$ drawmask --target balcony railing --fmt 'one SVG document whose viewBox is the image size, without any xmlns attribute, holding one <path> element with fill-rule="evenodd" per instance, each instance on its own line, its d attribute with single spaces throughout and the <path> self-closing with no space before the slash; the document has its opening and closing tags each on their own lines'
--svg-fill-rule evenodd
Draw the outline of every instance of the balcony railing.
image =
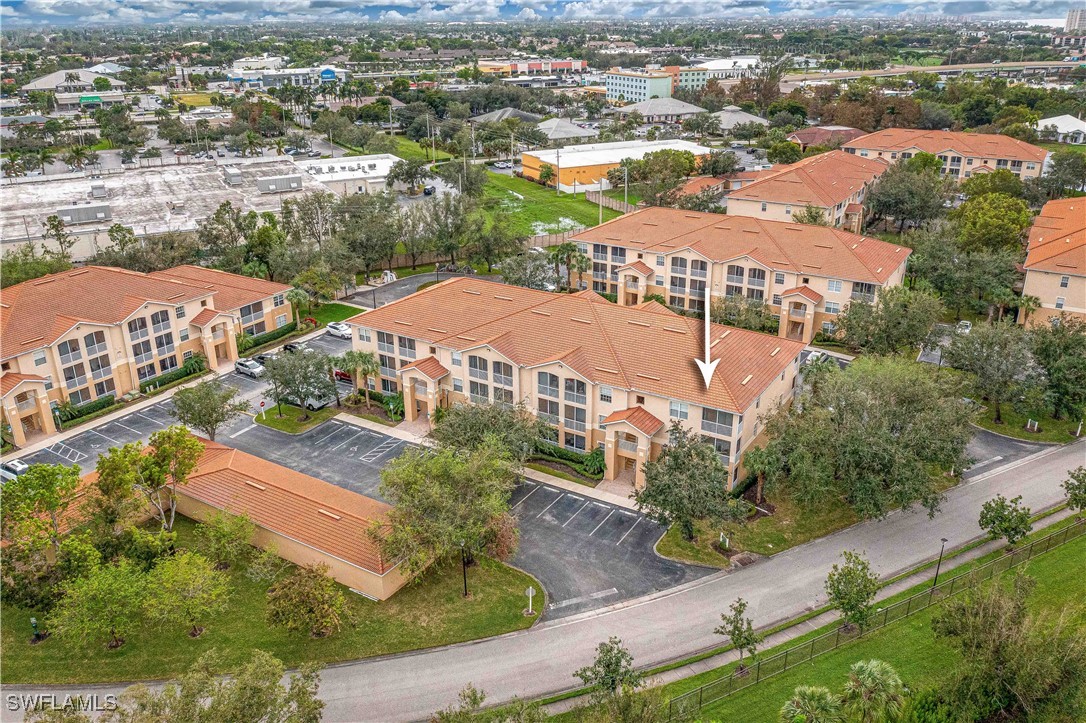
<svg viewBox="0 0 1086 723">
<path fill-rule="evenodd" d="M 416 358 L 416 349 L 401 346 L 399 349 L 399 355 L 405 358 L 412 359 Z"/>
<path fill-rule="evenodd" d="M 487 396 L 483 395 L 475 394 L 471 394 L 469 395 L 471 403 L 480 404 L 488 404 L 490 400 Z"/>
<path fill-rule="evenodd" d="M 670 266 L 670 273 L 673 275 L 678 275 L 685 276 L 687 272 L 687 267 L 682 267 Z"/>
<path fill-rule="evenodd" d="M 691 276 L 697 278 L 707 278 L 707 270 L 693 268 L 689 271 Z"/>
<path fill-rule="evenodd" d="M 87 385 L 87 379 L 86 374 L 72 379 L 65 379 L 65 387 L 70 390 L 78 388 Z"/>
<path fill-rule="evenodd" d="M 594 252 L 592 256 L 593 260 L 606 262 L 608 259 L 608 254 L 604 253 Z"/>
<path fill-rule="evenodd" d="M 37 408 L 37 397 L 32 397 L 21 401 L 17 402 L 16 406 L 19 411 L 25 411 L 35 409 Z"/>
<path fill-rule="evenodd" d="M 415 382 L 414 387 L 414 393 L 418 396 L 426 396 L 428 392 L 428 388 L 426 384 L 421 382 Z"/>
<path fill-rule="evenodd" d="M 807 314 L 806 310 L 793 308 L 789 310 L 789 316 L 797 318 L 804 318 Z"/>
<path fill-rule="evenodd" d="M 95 380 L 99 380 L 112 376 L 112 371 L 111 366 L 108 366 L 92 371 L 92 378 Z"/>
<path fill-rule="evenodd" d="M 581 405 L 586 405 L 586 395 L 568 391 L 566 391 L 564 395 L 565 402 L 566 401 Z"/>
<path fill-rule="evenodd" d="M 732 275 L 728 274 L 726 278 L 727 283 L 741 285 L 744 283 L 745 277 Z"/>
<path fill-rule="evenodd" d="M 677 286 L 673 285 L 669 287 L 669 293 L 674 295 L 678 295 L 682 296 L 686 295 L 687 291 L 685 286 Z"/>
<path fill-rule="evenodd" d="M 142 363 L 151 361 L 153 358 L 153 352 L 149 351 L 138 355 L 133 358 L 134 363 Z"/>
<path fill-rule="evenodd" d="M 162 322 L 153 324 L 152 330 L 155 334 L 168 331 L 172 328 L 169 320 Z M 243 320 L 244 323 L 244 317 Z"/>
<path fill-rule="evenodd" d="M 765 286 L 765 278 L 748 278 L 747 283 L 749 286 L 761 288 Z"/>
<path fill-rule="evenodd" d="M 88 358 L 89 358 L 107 351 L 107 346 L 105 342 L 85 347 L 85 352 Z"/>
<path fill-rule="evenodd" d="M 625 284 L 626 288 L 637 289 L 639 288 L 639 280 L 636 278 L 627 278 Z"/>
<path fill-rule="evenodd" d="M 139 329 L 134 331 L 130 331 L 129 335 L 131 341 L 138 341 L 147 337 L 149 333 L 147 328 L 146 327 Z"/>
<path fill-rule="evenodd" d="M 610 273 L 608 279 L 612 282 L 617 282 L 618 280 L 618 274 L 616 273 Z"/>
<path fill-rule="evenodd" d="M 397 374 L 396 370 L 382 365 L 379 369 L 380 376 L 388 378 L 396 378 Z"/>
<path fill-rule="evenodd" d="M 559 390 L 557 387 L 553 387 L 542 385 L 537 385 L 537 395 L 554 398 L 559 398 Z"/>
<path fill-rule="evenodd" d="M 703 431 L 722 436 L 731 437 L 732 433 L 732 429 L 731 426 L 713 422 L 702 420 L 701 425 L 702 432 Z"/>
<path fill-rule="evenodd" d="M 212 336 L 213 340 L 219 340 L 225 338 L 225 332 L 220 328 L 212 332 Z"/>
<path fill-rule="evenodd" d="M 395 354 L 395 348 L 393 344 L 381 342 L 378 342 L 377 346 L 379 351 L 391 354 Z"/>
<path fill-rule="evenodd" d="M 607 277 L 607 272 L 599 271 L 593 271 L 592 274 L 593 279 L 600 280 L 605 280 Z"/>
<path fill-rule="evenodd" d="M 495 373 L 493 381 L 495 385 L 508 387 L 512 387 L 512 377 Z"/>
<path fill-rule="evenodd" d="M 638 447 L 637 441 L 634 441 L 623 439 L 618 440 L 618 445 L 619 449 L 628 452 L 636 452 Z"/>
<path fill-rule="evenodd" d="M 175 345 L 172 343 L 166 345 L 157 347 L 157 351 L 160 356 L 170 354 L 175 351 Z"/>
<path fill-rule="evenodd" d="M 72 362 L 80 360 L 82 358 L 82 354 L 81 350 L 77 349 L 67 354 L 60 354 L 61 365 L 66 365 Z"/>
<path fill-rule="evenodd" d="M 564 420 L 564 426 L 568 429 L 582 432 L 586 431 L 586 423 L 575 419 L 565 418 Z"/>
<path fill-rule="evenodd" d="M 623 265 L 627 262 L 625 256 L 618 256 L 612 255 L 610 261 L 615 264 Z"/>
<path fill-rule="evenodd" d="M 866 293 L 858 292 L 851 292 L 850 299 L 854 301 L 861 301 L 869 303 L 873 303 L 875 299 L 875 295 Z"/>
<path fill-rule="evenodd" d="M 701 299 L 705 298 L 705 289 L 693 289 L 693 288 L 689 290 L 689 296 L 696 299 Z"/>
<path fill-rule="evenodd" d="M 553 425 L 557 425 L 559 422 L 559 417 L 553 414 L 542 412 L 538 412 L 537 417 L 541 420 L 549 424 Z"/>
<path fill-rule="evenodd" d="M 488 380 L 488 374 L 486 370 L 479 369 L 473 368 L 469 368 L 469 376 L 472 378 L 485 381 Z"/>
</svg>

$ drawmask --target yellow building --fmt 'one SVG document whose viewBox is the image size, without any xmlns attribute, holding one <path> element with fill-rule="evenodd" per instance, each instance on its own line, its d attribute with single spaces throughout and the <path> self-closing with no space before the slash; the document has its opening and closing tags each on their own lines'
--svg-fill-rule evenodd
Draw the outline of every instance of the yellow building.
<svg viewBox="0 0 1086 723">
<path fill-rule="evenodd" d="M 576 192 L 599 186 L 602 179 L 604 189 L 611 188 L 606 180 L 607 172 L 618 167 L 624 159 L 640 160 L 648 153 L 664 150 L 689 151 L 698 159 L 710 154 L 712 149 L 684 140 L 643 141 L 639 140 L 569 146 L 565 148 L 523 152 L 522 157 L 522 171 L 525 177 L 538 181 L 544 167 L 549 166 L 554 174 L 549 184 L 560 184 L 563 191 Z"/>
</svg>

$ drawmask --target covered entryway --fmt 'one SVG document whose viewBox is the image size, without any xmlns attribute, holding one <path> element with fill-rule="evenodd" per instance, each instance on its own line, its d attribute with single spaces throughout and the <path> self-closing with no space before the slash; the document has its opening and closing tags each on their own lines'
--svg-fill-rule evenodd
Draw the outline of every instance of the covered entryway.
<svg viewBox="0 0 1086 723">
<path fill-rule="evenodd" d="M 410 363 L 400 369 L 401 385 L 403 390 L 405 421 L 429 420 L 431 414 L 440 404 L 441 400 L 439 386 L 440 380 L 448 375 L 449 371 L 432 355 Z"/>
<path fill-rule="evenodd" d="M 812 341 L 814 334 L 814 320 L 815 308 L 823 301 L 823 296 L 806 286 L 800 286 L 784 291 L 781 295 L 781 310 L 778 335 L 788 339 L 808 343 Z"/>
<path fill-rule="evenodd" d="M 0 376 L 0 398 L 2 402 L 3 420 L 10 430 L 10 440 L 16 447 L 23 447 L 39 439 L 57 433 L 56 424 L 50 406 L 44 377 L 36 375 L 9 373 Z"/>
<path fill-rule="evenodd" d="M 210 368 L 215 369 L 231 364 L 239 358 L 235 333 L 235 326 L 233 317 L 229 314 L 209 309 L 204 309 L 190 322 L 190 326 L 196 327 L 200 334 L 202 345 L 202 351 L 207 359 Z"/>
<path fill-rule="evenodd" d="M 605 454 L 606 468 L 601 489 L 610 481 L 618 482 L 627 481 L 631 485 L 628 493 L 645 485 L 644 464 L 651 459 L 653 438 L 664 426 L 664 422 L 639 405 L 631 408 L 613 413 L 604 419 L 600 426 L 605 432 Z"/>
</svg>

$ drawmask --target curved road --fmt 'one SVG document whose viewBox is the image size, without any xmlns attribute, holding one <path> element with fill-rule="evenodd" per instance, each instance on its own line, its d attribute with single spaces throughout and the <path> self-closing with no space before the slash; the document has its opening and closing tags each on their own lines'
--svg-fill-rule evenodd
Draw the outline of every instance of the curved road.
<svg viewBox="0 0 1086 723">
<path fill-rule="evenodd" d="M 573 687 L 572 671 L 592 660 L 596 644 L 612 635 L 619 636 L 641 666 L 650 666 L 692 654 L 715 644 L 712 632 L 721 611 L 739 595 L 748 600 L 757 626 L 765 626 L 800 614 L 824 603 L 823 580 L 843 549 L 863 550 L 881 575 L 890 576 L 938 555 L 940 537 L 947 537 L 951 549 L 979 536 L 977 520 L 982 503 L 996 494 L 1022 495 L 1024 503 L 1036 511 L 1056 504 L 1065 499 L 1060 485 L 1068 470 L 1086 462 L 1086 442 L 1061 447 L 1053 447 L 977 477 L 949 491 L 941 512 L 932 519 L 922 512 L 896 513 L 881 521 L 862 523 L 730 574 L 720 573 L 687 585 L 599 611 L 541 624 L 530 630 L 481 641 L 415 653 L 348 663 L 328 668 L 322 675 L 321 696 L 327 703 L 325 721 L 375 721 L 420 720 L 455 701 L 458 692 L 469 682 L 488 693 L 488 703 L 499 703 L 514 697 L 538 697 Z M 47 692 L 58 693 L 117 692 L 118 686 L 49 687 L 5 686 L 5 693 Z"/>
</svg>

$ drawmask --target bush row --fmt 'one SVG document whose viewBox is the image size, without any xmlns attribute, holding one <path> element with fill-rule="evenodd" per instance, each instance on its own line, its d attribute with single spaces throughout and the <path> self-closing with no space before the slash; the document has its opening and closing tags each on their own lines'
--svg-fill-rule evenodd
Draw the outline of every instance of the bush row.
<svg viewBox="0 0 1086 723">
<path fill-rule="evenodd" d="M 280 328 L 251 337 L 252 344 L 251 348 L 259 347 L 281 338 L 292 332 L 296 329 L 297 323 L 292 321 Z"/>
<path fill-rule="evenodd" d="M 116 403 L 114 395 L 108 395 L 97 398 L 93 401 L 77 406 L 62 407 L 58 409 L 58 415 L 61 421 L 65 423 L 81 418 L 112 406 Z"/>
<path fill-rule="evenodd" d="M 144 381 L 140 383 L 140 392 L 145 393 L 152 389 L 157 389 L 184 379 L 195 374 L 203 372 L 206 368 L 202 357 L 192 357 L 179 368 L 169 372 Z"/>
</svg>

